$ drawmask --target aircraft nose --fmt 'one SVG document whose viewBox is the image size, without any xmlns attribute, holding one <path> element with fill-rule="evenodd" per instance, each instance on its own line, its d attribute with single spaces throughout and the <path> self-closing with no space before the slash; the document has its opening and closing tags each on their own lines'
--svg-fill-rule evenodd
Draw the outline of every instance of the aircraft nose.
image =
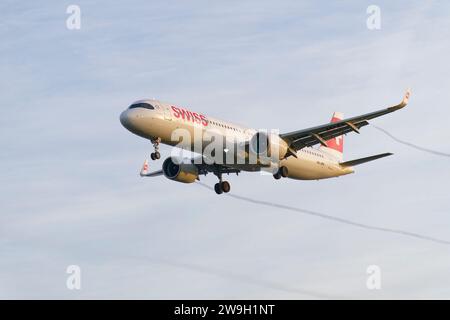
<svg viewBox="0 0 450 320">
<path fill-rule="evenodd" d="M 148 135 L 152 127 L 151 124 L 151 116 L 146 111 L 141 108 L 130 108 L 123 111 L 120 115 L 120 121 L 123 126 L 129 131 L 133 133 L 144 137 Z"/>
<path fill-rule="evenodd" d="M 127 110 L 123 111 L 120 115 L 120 120 L 121 124 L 125 127 L 127 127 L 128 121 L 129 121 L 127 113 Z"/>
<path fill-rule="evenodd" d="M 124 110 L 120 115 L 120 121 L 123 126 L 128 129 L 130 129 L 132 126 L 132 118 L 130 114 L 129 110 Z"/>
</svg>

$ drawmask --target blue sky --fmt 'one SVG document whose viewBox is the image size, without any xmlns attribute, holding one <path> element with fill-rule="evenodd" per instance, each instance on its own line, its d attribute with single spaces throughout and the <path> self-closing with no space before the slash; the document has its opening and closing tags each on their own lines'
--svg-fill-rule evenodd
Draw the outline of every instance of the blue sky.
<svg viewBox="0 0 450 320">
<path fill-rule="evenodd" d="M 404 4 L 363 2 L 233 1 L 222 2 L 200 1 L 132 1 L 125 4 L 50 1 L 33 4 L 4 1 L 0 4 L 1 158 L 0 175 L 0 298 L 279 298 L 298 299 L 319 297 L 388 298 L 450 298 L 450 259 L 448 246 L 351 227 L 313 217 L 248 203 L 216 194 L 198 185 L 183 185 L 164 179 L 142 179 L 137 175 L 142 163 L 152 150 L 150 143 L 124 130 L 117 116 L 133 101 L 146 97 L 169 101 L 212 116 L 260 128 L 276 128 L 286 132 L 327 122 L 334 110 L 353 116 L 397 103 L 407 87 L 414 89 L 410 104 L 406 110 L 372 121 L 400 138 L 448 153 L 448 118 L 450 29 L 449 4 L 417 1 Z M 449 230 L 448 159 L 422 153 L 395 142 L 372 127 L 365 127 L 360 135 L 347 135 L 345 143 L 345 160 L 390 151 L 396 155 L 358 168 L 354 175 L 323 181 L 276 181 L 271 177 L 248 173 L 228 178 L 235 194 L 318 211 L 367 224 L 397 228 L 450 240 Z M 71 291 L 66 288 L 66 266 L 78 264 L 82 271 L 82 291 Z M 371 291 L 366 288 L 366 267 L 375 264 L 382 270 L 382 290 Z M 366 29 L 366 7 L 376 3 L 381 9 L 381 30 L 373 31 Z M 66 7 L 73 3 L 81 7 L 81 30 L 66 29 Z M 216 177 L 208 176 L 201 181 L 213 186 Z M 163 157 L 171 150 L 162 147 Z M 150 164 L 156 170 L 161 162 Z"/>
</svg>

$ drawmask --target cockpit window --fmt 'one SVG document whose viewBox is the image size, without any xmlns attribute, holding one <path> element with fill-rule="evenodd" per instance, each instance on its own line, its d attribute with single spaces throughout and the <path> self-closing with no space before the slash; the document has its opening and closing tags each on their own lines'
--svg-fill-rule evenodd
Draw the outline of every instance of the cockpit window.
<svg viewBox="0 0 450 320">
<path fill-rule="evenodd" d="M 132 104 L 129 108 L 129 109 L 138 108 L 144 108 L 152 110 L 156 109 L 151 104 L 147 103 L 135 103 L 137 104 Z"/>
</svg>

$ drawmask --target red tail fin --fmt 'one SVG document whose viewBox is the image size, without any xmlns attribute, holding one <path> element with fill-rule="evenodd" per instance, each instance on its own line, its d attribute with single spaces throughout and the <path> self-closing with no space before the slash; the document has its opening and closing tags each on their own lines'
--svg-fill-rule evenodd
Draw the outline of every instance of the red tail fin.
<svg viewBox="0 0 450 320">
<path fill-rule="evenodd" d="M 344 137 L 343 135 L 336 137 L 326 141 L 328 149 L 329 148 L 335 150 L 338 152 L 343 153 Z M 333 123 L 333 122 L 337 122 L 343 119 L 343 114 L 339 112 L 334 112 L 332 118 L 330 122 Z"/>
</svg>

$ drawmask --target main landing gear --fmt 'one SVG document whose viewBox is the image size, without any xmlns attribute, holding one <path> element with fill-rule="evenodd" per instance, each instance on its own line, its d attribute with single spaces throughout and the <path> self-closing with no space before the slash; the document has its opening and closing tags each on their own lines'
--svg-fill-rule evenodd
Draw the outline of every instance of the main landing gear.
<svg viewBox="0 0 450 320">
<path fill-rule="evenodd" d="M 230 191 L 231 187 L 228 181 L 222 181 L 222 175 L 223 174 L 219 173 L 215 175 L 217 175 L 219 179 L 219 182 L 214 185 L 214 189 L 217 194 L 227 193 Z"/>
<path fill-rule="evenodd" d="M 281 167 L 280 167 L 278 171 L 273 175 L 276 180 L 277 178 L 277 180 L 281 178 L 282 177 L 287 177 L 288 175 L 288 171 L 287 167 L 283 166 Z"/>
<path fill-rule="evenodd" d="M 151 159 L 154 160 L 160 159 L 161 156 L 159 150 L 159 145 L 161 141 L 160 137 L 155 139 L 152 139 L 151 141 L 153 145 L 155 152 L 152 152 L 151 155 Z"/>
<path fill-rule="evenodd" d="M 224 181 L 217 183 L 214 185 L 214 189 L 217 194 L 227 193 L 229 192 L 231 188 L 229 182 L 225 181 Z"/>
</svg>

